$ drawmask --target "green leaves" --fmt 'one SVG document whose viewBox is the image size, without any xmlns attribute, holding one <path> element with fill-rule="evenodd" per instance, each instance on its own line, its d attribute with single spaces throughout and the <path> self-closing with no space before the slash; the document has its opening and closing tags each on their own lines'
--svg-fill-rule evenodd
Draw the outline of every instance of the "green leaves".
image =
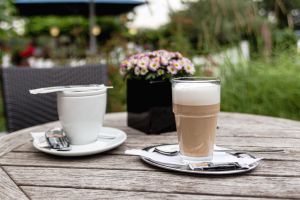
<svg viewBox="0 0 300 200">
<path fill-rule="evenodd" d="M 157 74 L 155 73 L 148 73 L 145 78 L 145 80 L 153 80 L 157 78 Z"/>
<path fill-rule="evenodd" d="M 244 36 L 254 33 L 259 32 L 259 26 L 256 25 L 257 21 L 261 23 L 263 21 L 262 17 L 258 15 L 258 9 L 255 2 L 251 0 L 230 0 L 232 1 L 217 0 L 211 1 L 207 0 L 203 0 L 188 4 L 188 10 L 171 14 L 171 22 L 169 26 L 175 44 L 178 44 L 177 48 L 182 48 L 191 43 L 191 48 L 195 49 L 197 54 L 209 53 L 217 50 L 221 47 L 239 42 Z"/>
<path fill-rule="evenodd" d="M 241 64 L 233 65 L 227 64 L 221 67 L 222 95 L 222 101 L 221 105 L 223 111 L 250 113 L 274 116 L 293 119 L 300 119 L 300 72 L 300 58 L 296 50 L 287 50 L 284 52 L 282 51 L 276 52 L 271 61 L 267 62 L 262 59 L 253 60 L 246 64 Z"/>
<path fill-rule="evenodd" d="M 15 8 L 14 8 L 12 0 L 1 0 L 0 3 L 0 22 L 2 25 L 2 27 L 0 27 L 0 39 L 5 40 L 6 40 L 12 35 L 14 35 L 14 31 L 11 26 L 12 23 L 14 19 L 16 19 L 17 18 L 12 15 L 15 14 Z M 4 24 L 4 28 L 3 26 Z"/>
</svg>

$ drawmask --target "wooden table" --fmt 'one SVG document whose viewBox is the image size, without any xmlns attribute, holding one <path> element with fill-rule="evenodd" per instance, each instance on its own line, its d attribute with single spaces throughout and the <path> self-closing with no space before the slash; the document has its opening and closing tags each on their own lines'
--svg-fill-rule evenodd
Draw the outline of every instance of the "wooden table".
<svg viewBox="0 0 300 200">
<path fill-rule="evenodd" d="M 258 147 L 285 149 L 284 153 L 261 153 L 256 155 L 266 158 L 255 171 L 241 175 L 219 176 L 196 176 L 166 171 L 143 163 L 138 157 L 123 155 L 126 149 L 141 148 L 151 145 L 163 143 L 173 143 L 177 141 L 176 133 L 168 133 L 160 135 L 147 135 L 126 126 L 126 113 L 116 113 L 114 114 L 107 114 L 104 125 L 124 130 L 128 135 L 127 141 L 119 147 L 106 153 L 85 157 L 69 158 L 52 156 L 37 151 L 33 148 L 29 134 L 30 131 L 41 131 L 58 125 L 58 122 L 51 123 L 22 130 L 6 136 L 0 137 L 0 199 L 119 199 L 254 199 L 300 199 L 300 122 L 282 119 L 251 115 L 227 113 L 221 113 L 219 121 L 220 128 L 217 134 L 217 145 L 237 149 L 241 148 L 254 149 Z"/>
</svg>

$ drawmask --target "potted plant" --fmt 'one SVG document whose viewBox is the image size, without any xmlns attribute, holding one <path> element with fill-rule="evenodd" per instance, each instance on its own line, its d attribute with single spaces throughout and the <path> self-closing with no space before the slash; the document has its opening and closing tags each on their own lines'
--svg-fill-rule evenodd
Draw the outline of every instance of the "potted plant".
<svg viewBox="0 0 300 200">
<path fill-rule="evenodd" d="M 167 132 L 176 130 L 175 120 L 172 108 L 172 95 L 170 79 L 174 77 L 187 76 L 194 74 L 195 70 L 193 63 L 188 58 L 184 57 L 178 52 L 171 52 L 164 50 L 157 50 L 157 51 L 141 53 L 133 55 L 122 61 L 120 68 L 120 73 L 124 76 L 127 81 L 127 103 L 128 119 L 127 117 L 128 126 L 135 128 L 149 134 Z"/>
</svg>

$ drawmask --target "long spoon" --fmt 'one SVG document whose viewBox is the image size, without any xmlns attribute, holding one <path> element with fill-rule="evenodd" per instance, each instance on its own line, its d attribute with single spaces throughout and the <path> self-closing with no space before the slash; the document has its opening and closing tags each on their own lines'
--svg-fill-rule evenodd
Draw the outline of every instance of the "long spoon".
<svg viewBox="0 0 300 200">
<path fill-rule="evenodd" d="M 246 152 L 255 153 L 271 153 L 282 152 L 286 152 L 282 149 L 267 149 L 261 148 L 263 149 L 247 150 L 235 150 L 229 149 L 215 150 L 213 151 L 218 152 L 235 153 L 235 154 L 238 153 Z M 175 156 L 179 154 L 179 151 L 177 150 L 167 150 L 165 149 L 163 150 L 158 147 L 155 147 L 154 150 L 154 152 L 161 153 L 159 154 L 170 156 Z"/>
<path fill-rule="evenodd" d="M 56 92 L 71 91 L 80 91 L 97 90 L 101 90 L 114 88 L 111 86 L 106 86 L 102 84 L 100 85 L 96 84 L 92 84 L 90 85 L 77 85 L 61 86 L 49 87 L 34 89 L 29 90 L 30 93 L 33 94 L 39 94 L 52 93 Z"/>
</svg>

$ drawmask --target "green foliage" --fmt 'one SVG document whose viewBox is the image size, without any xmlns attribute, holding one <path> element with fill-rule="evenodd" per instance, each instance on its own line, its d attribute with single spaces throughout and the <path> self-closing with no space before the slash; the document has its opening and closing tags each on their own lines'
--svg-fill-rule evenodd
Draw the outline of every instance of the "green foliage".
<svg viewBox="0 0 300 200">
<path fill-rule="evenodd" d="M 26 29 L 26 34 L 32 36 L 49 35 L 49 30 L 53 27 L 58 27 L 63 35 L 64 34 L 76 37 L 88 36 L 89 30 L 89 25 L 88 18 L 81 16 L 67 16 L 63 17 L 57 16 L 46 16 L 40 17 L 36 16 L 38 17 L 33 17 L 27 18 Z M 100 25 L 102 30 L 101 37 L 105 37 L 112 32 L 121 32 L 125 25 L 122 23 L 120 18 L 116 17 L 96 17 L 96 24 Z"/>
<path fill-rule="evenodd" d="M 109 78 L 110 82 L 109 85 L 111 85 L 115 88 L 108 90 L 108 102 L 107 111 L 110 112 L 115 112 L 126 111 L 126 82 L 123 77 L 119 74 L 119 72 L 118 68 L 111 66 L 109 66 Z"/>
<path fill-rule="evenodd" d="M 243 39 L 247 39 L 250 43 L 251 51 L 251 55 L 259 56 L 263 55 L 267 57 L 271 54 L 272 44 L 276 49 L 281 48 L 283 49 L 295 44 L 295 36 L 292 30 L 286 28 L 292 26 L 287 23 L 289 16 L 291 19 L 291 11 L 299 7 L 300 0 L 285 0 L 281 1 L 269 0 L 258 1 L 248 0 L 201 0 L 187 3 L 187 9 L 182 11 L 171 13 L 171 22 L 157 30 L 144 30 L 130 39 L 140 44 L 146 44 L 154 49 L 166 49 L 172 51 L 179 51 L 185 55 L 200 55 L 213 53 L 234 46 Z M 271 24 L 267 17 L 270 12 L 275 13 L 277 23 Z M 273 41 L 269 40 L 270 38 L 269 34 L 272 34 Z"/>
<path fill-rule="evenodd" d="M 185 39 L 185 42 L 180 42 L 176 48 L 180 49 L 184 43 L 190 44 L 195 53 L 200 54 L 213 52 L 220 49 L 220 47 L 234 44 L 239 42 L 244 37 L 248 35 L 257 34 L 259 31 L 260 26 L 264 20 L 258 14 L 258 9 L 255 2 L 251 0 L 242 0 L 244 1 L 236 0 L 227 1 L 221 0 L 203 0 L 188 4 L 188 9 L 180 12 L 173 13 L 171 16 L 171 22 L 169 25 L 169 29 L 175 37 L 173 41 L 175 43 L 184 39 Z M 182 37 L 179 39 L 178 35 Z M 171 42 L 172 38 L 170 38 Z"/>
<path fill-rule="evenodd" d="M 39 17 L 31 17 L 27 19 L 26 28 L 26 33 L 31 36 L 38 36 L 44 34 L 49 35 L 49 31 L 51 27 L 57 27 L 60 29 L 61 33 L 69 33 L 74 29 L 78 27 L 80 27 L 83 29 L 87 30 L 88 26 L 88 22 L 87 21 L 84 17 L 76 16 L 68 16 L 64 17 L 52 16 L 41 17 L 37 16 Z"/>
<path fill-rule="evenodd" d="M 265 14 L 266 15 L 270 12 L 276 13 L 275 14 L 277 22 L 277 27 L 280 27 L 278 28 L 283 29 L 289 26 L 290 26 L 289 23 L 290 11 L 292 11 L 294 9 L 298 9 L 300 6 L 300 0 L 262 0 L 264 1 L 259 1 L 258 6 L 262 9 L 266 11 Z"/>
<path fill-rule="evenodd" d="M 15 11 L 13 6 L 12 4 L 12 0 L 3 0 L 5 1 L 0 1 L 0 21 L 10 21 L 11 19 L 11 17 L 10 17 L 14 12 Z"/>
<path fill-rule="evenodd" d="M 297 37 L 293 30 L 289 29 L 277 29 L 279 30 L 274 30 L 272 36 L 274 49 L 280 50 L 278 49 L 280 49 L 284 51 L 285 49 L 292 48 L 296 45 L 297 41 Z"/>
<path fill-rule="evenodd" d="M 166 27 L 163 26 L 157 29 L 140 29 L 136 35 L 134 35 L 126 34 L 126 38 L 127 37 L 129 41 L 133 41 L 140 45 L 143 45 L 144 49 L 147 50 L 163 49 L 170 50 L 170 49 L 168 46 L 168 37 L 170 37 L 168 30 Z"/>
<path fill-rule="evenodd" d="M 31 17 L 27 18 L 26 23 L 26 37 L 33 37 L 38 46 L 43 48 L 45 54 L 53 60 L 63 66 L 68 60 L 68 58 L 86 58 L 86 52 L 88 48 L 89 29 L 88 18 L 81 16 L 68 16 L 64 17 L 54 16 L 48 16 L 40 17 Z M 104 53 L 104 46 L 112 37 L 116 41 L 120 34 L 125 29 L 125 25 L 119 17 L 106 16 L 108 17 L 96 17 L 96 24 L 100 26 L 101 30 L 101 34 L 97 36 L 98 44 L 101 48 L 101 52 Z M 50 31 L 52 27 L 57 27 L 60 31 L 59 36 L 54 38 L 50 36 Z"/>
<path fill-rule="evenodd" d="M 4 0 L 0 1 L 0 22 L 5 23 L 10 27 L 8 29 L 4 29 L 0 28 L 0 40 L 6 40 L 11 36 L 15 34 L 11 26 L 11 24 L 14 18 L 13 15 L 15 13 L 15 9 L 13 5 L 13 0 Z"/>
<path fill-rule="evenodd" d="M 170 42 L 171 43 L 167 44 L 169 49 L 183 53 L 184 55 L 188 55 L 193 54 L 192 48 L 192 44 L 189 40 L 189 37 L 186 36 L 183 29 L 185 29 L 180 25 L 179 25 L 174 28 L 176 28 L 176 32 L 174 34 L 170 34 Z"/>
<path fill-rule="evenodd" d="M 235 65 L 228 63 L 221 68 L 222 92 L 222 98 L 221 109 L 224 111 L 248 113 L 260 114 L 300 120 L 300 72 L 299 74 L 300 66 L 300 58 L 295 51 L 291 50 L 287 52 L 278 52 L 269 63 L 259 59 L 257 60 L 251 61 L 247 64 L 241 64 Z"/>
</svg>

